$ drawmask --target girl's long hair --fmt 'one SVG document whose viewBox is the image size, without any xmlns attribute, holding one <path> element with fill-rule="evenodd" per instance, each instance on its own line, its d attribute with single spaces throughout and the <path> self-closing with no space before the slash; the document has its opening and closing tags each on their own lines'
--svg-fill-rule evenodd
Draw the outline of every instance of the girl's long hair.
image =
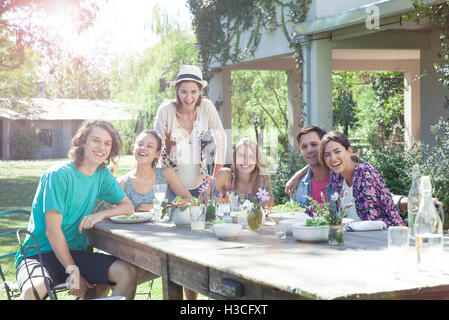
<svg viewBox="0 0 449 320">
<path fill-rule="evenodd" d="M 233 190 L 236 190 L 238 183 L 238 172 L 236 160 L 237 150 L 242 147 L 251 148 L 256 156 L 256 162 L 254 170 L 250 173 L 250 178 L 253 183 L 253 194 L 257 194 L 256 193 L 260 187 L 261 175 L 263 180 L 264 179 L 267 185 L 269 185 L 269 179 L 268 172 L 264 163 L 263 162 L 261 154 L 257 144 L 252 140 L 248 138 L 243 138 L 237 143 L 233 153 L 233 159 L 231 167 L 231 181 Z"/>
</svg>

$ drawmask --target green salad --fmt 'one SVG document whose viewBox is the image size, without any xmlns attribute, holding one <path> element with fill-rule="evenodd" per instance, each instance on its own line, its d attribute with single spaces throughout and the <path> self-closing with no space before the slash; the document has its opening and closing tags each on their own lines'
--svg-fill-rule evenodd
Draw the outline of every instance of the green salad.
<svg viewBox="0 0 449 320">
<path fill-rule="evenodd" d="M 328 222 L 323 219 L 319 218 L 313 219 L 309 218 L 307 219 L 306 220 L 306 226 L 319 226 L 328 225 Z"/>
<path fill-rule="evenodd" d="M 143 216 L 133 215 L 123 215 L 125 216 L 121 216 L 117 217 L 117 219 L 126 220 L 135 220 L 143 218 L 141 217 Z"/>
<path fill-rule="evenodd" d="M 273 212 L 286 212 L 299 211 L 303 211 L 304 209 L 296 202 L 287 202 L 284 204 L 275 206 L 272 209 Z"/>
</svg>

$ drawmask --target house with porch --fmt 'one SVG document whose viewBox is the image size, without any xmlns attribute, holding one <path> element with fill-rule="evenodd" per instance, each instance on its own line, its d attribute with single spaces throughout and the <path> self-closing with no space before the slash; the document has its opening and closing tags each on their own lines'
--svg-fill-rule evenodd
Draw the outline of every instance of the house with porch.
<svg viewBox="0 0 449 320">
<path fill-rule="evenodd" d="M 328 130 L 332 129 L 332 71 L 399 71 L 404 73 L 404 119 L 407 142 L 414 138 L 431 145 L 434 143 L 430 127 L 442 116 L 447 118 L 449 113 L 444 107 L 448 91 L 439 81 L 439 77 L 432 66 L 436 62 L 440 46 L 438 25 L 423 21 L 418 24 L 412 19 L 404 19 L 404 15 L 411 14 L 415 11 L 412 0 L 346 0 L 342 1 L 328 0 L 312 0 L 305 21 L 295 24 L 288 22 L 285 26 L 296 42 L 302 55 L 302 68 L 296 69 L 295 50 L 289 44 L 281 28 L 269 31 L 263 30 L 260 42 L 253 55 L 236 63 L 212 61 L 210 67 L 214 72 L 209 85 L 208 94 L 210 99 L 221 104 L 220 112 L 225 129 L 231 129 L 231 99 L 230 76 L 233 70 L 282 70 L 288 72 L 288 117 L 290 125 L 289 142 L 290 149 L 297 149 L 295 138 L 298 131 L 301 112 L 305 112 L 304 125 L 312 124 L 319 125 Z M 244 31 L 240 37 L 241 47 L 249 36 L 249 31 Z M 282 8 L 278 7 L 277 20 L 281 22 Z M 426 0 L 426 4 L 436 4 L 446 2 Z"/>
<path fill-rule="evenodd" d="M 36 135 L 42 147 L 37 150 L 32 157 L 33 159 L 56 158 L 65 158 L 70 148 L 72 137 L 85 120 L 104 120 L 108 121 L 117 120 L 128 120 L 133 119 L 136 115 L 136 107 L 107 100 L 65 99 L 39 98 L 33 98 L 26 101 L 15 102 L 8 99 L 0 99 L 0 160 L 11 160 L 11 138 L 22 130 L 28 128 L 32 128 Z M 17 111 L 20 103 L 22 111 Z"/>
</svg>

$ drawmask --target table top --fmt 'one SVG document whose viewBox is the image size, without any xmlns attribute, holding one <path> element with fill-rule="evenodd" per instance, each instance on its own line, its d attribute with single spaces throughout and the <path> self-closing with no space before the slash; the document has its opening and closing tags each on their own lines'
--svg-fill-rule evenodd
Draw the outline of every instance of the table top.
<svg viewBox="0 0 449 320">
<path fill-rule="evenodd" d="M 326 243 L 309 243 L 297 241 L 292 237 L 282 240 L 275 238 L 273 226 L 265 226 L 257 232 L 245 230 L 234 240 L 230 241 L 219 240 L 210 228 L 203 231 L 192 231 L 188 228 L 175 226 L 171 223 L 157 223 L 119 224 L 108 221 L 104 221 L 88 232 L 101 232 L 117 236 L 124 241 L 146 246 L 209 268 L 230 274 L 237 278 L 246 280 L 296 295 L 301 298 L 320 299 L 365 299 L 402 298 L 419 293 L 449 291 L 449 274 L 430 275 L 417 272 L 415 247 L 411 246 L 405 256 L 399 260 L 387 248 L 387 231 L 345 232 L 344 245 L 336 247 L 330 246 Z M 396 263 L 403 263 L 400 276 L 394 273 Z"/>
</svg>

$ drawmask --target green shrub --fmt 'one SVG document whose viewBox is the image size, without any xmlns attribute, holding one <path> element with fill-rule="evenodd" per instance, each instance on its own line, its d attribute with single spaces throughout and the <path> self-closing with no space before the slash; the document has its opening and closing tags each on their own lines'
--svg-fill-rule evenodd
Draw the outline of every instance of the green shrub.
<svg viewBox="0 0 449 320">
<path fill-rule="evenodd" d="M 11 159 L 13 160 L 32 159 L 36 151 L 42 147 L 41 143 L 39 142 L 38 137 L 34 128 L 21 128 L 18 133 L 10 137 L 10 151 Z"/>
<path fill-rule="evenodd" d="M 391 192 L 397 195 L 403 195 L 407 196 L 411 185 L 411 170 L 414 164 L 419 164 L 421 147 L 419 143 L 416 142 L 411 148 L 407 149 L 403 142 L 398 142 L 390 141 L 379 143 L 377 139 L 373 138 L 369 140 L 370 148 L 359 155 L 361 162 L 371 162 L 382 176 Z"/>
<path fill-rule="evenodd" d="M 275 205 L 284 203 L 290 200 L 288 196 L 285 193 L 285 185 L 288 180 L 300 169 L 306 166 L 307 164 L 300 154 L 286 151 L 281 154 L 278 168 L 275 174 L 272 175 L 270 180 L 272 189 Z"/>
</svg>

